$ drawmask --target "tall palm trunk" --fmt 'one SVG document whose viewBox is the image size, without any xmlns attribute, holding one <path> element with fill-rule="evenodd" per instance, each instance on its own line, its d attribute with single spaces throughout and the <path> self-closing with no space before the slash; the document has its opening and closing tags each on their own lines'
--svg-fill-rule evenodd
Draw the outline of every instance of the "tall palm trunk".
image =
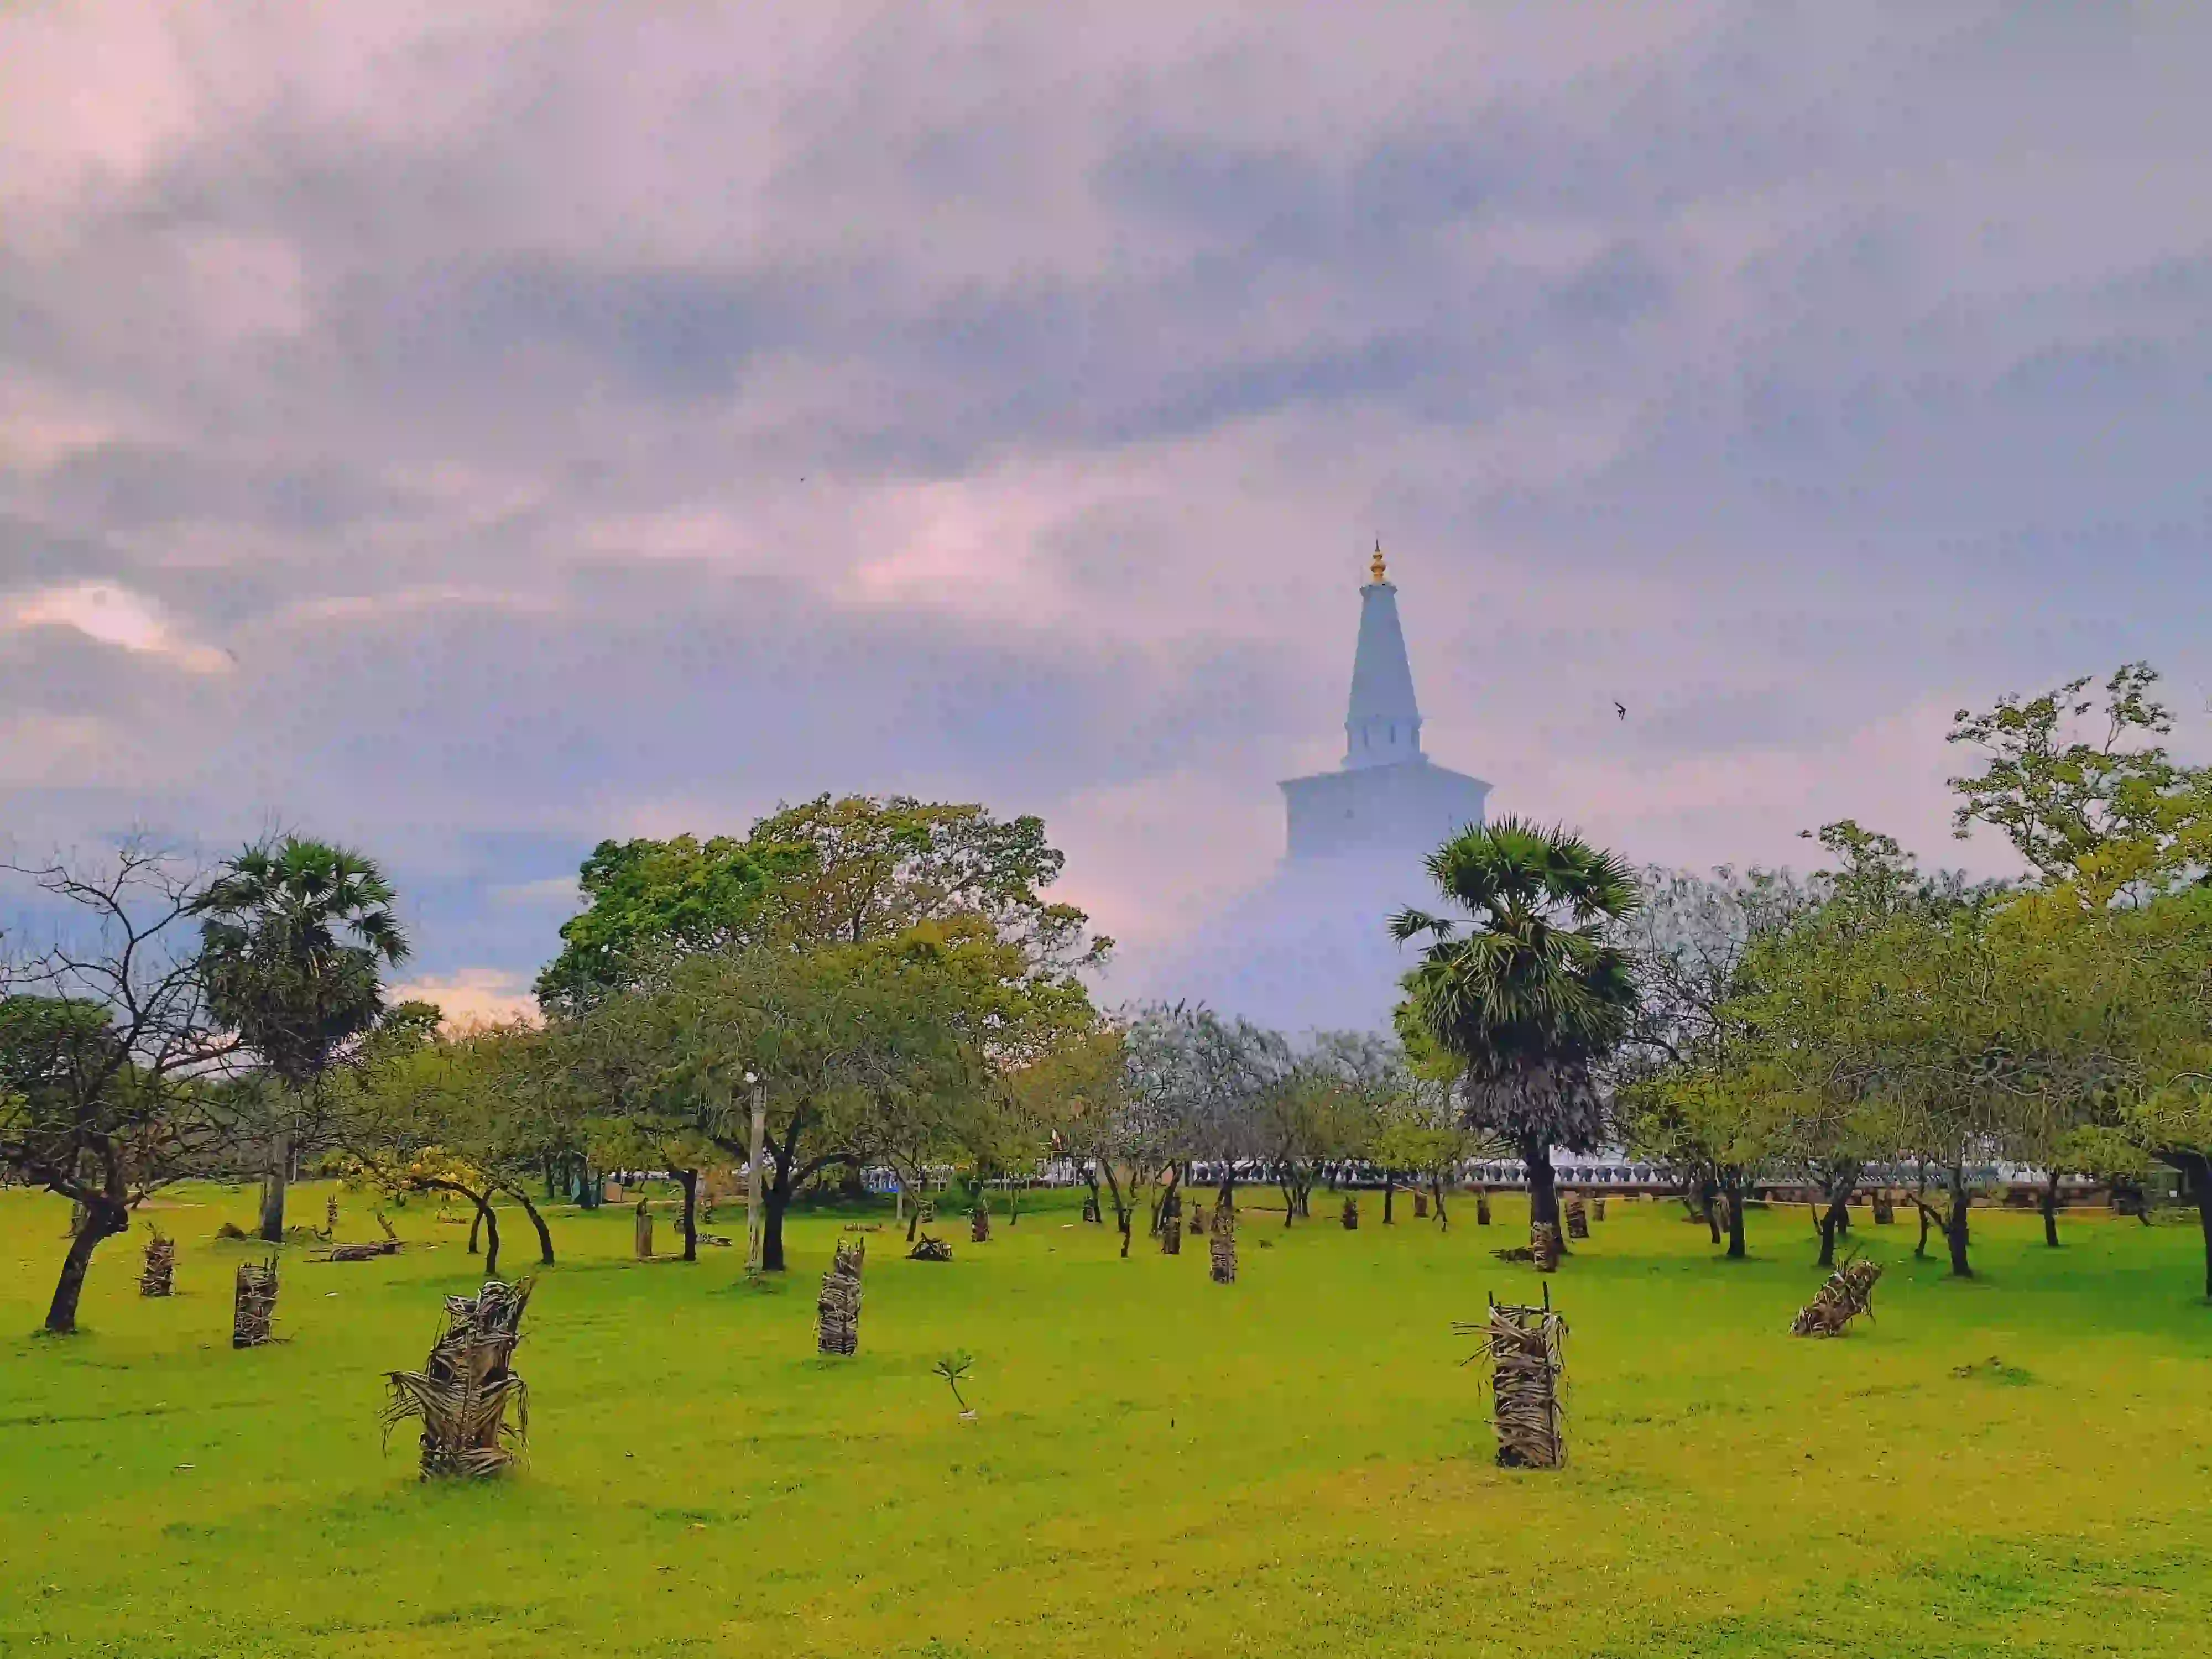
<svg viewBox="0 0 2212 1659">
<path fill-rule="evenodd" d="M 1523 1140 L 1519 1150 L 1527 1169 L 1531 1209 L 1531 1225 L 1547 1224 L 1558 1228 L 1560 1221 L 1554 1170 L 1551 1161 L 1548 1139 L 1530 1136 Z"/>
</svg>

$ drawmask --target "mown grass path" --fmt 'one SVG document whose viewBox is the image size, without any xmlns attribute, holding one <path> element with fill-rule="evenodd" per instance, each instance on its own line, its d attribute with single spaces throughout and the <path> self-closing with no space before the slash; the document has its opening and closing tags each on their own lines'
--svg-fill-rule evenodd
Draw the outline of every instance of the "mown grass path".
<svg viewBox="0 0 2212 1659">
<path fill-rule="evenodd" d="M 554 1214 L 563 1262 L 542 1278 L 517 1364 L 533 1387 L 532 1463 L 517 1480 L 479 1488 L 418 1484 L 411 1440 L 379 1450 L 382 1371 L 421 1363 L 443 1296 L 476 1282 L 463 1237 L 419 1204 L 395 1217 L 421 1250 L 365 1265 L 314 1265 L 288 1250 L 275 1347 L 236 1354 L 227 1346 L 234 1246 L 211 1240 L 220 1221 L 250 1219 L 251 1194 L 194 1188 L 158 1218 L 181 1247 L 175 1300 L 137 1297 L 137 1237 L 102 1247 L 75 1340 L 32 1338 L 61 1251 L 65 1206 L 45 1196 L 0 1193 L 0 1656 L 860 1655 L 1018 1659 L 1034 1655 L 1950 1656 L 2202 1655 L 2212 1595 L 2212 1310 L 2196 1300 L 2196 1231 L 2081 1218 L 2050 1252 L 2033 1218 L 1978 1214 L 1978 1281 L 1911 1261 L 1909 1224 L 1857 1234 L 1887 1265 L 1875 1322 L 1828 1344 L 1789 1338 L 1789 1317 L 1820 1282 L 1802 1212 L 1755 1217 L 1753 1261 L 1725 1264 L 1673 1206 L 1618 1204 L 1553 1285 L 1570 1324 L 1571 1466 L 1547 1476 L 1494 1469 L 1485 1397 L 1449 1324 L 1536 1281 L 1487 1253 L 1522 1237 L 1522 1210 L 1501 1201 L 1497 1227 L 1379 1224 L 1379 1201 L 1349 1235 L 1322 1213 L 1294 1231 L 1248 1214 L 1238 1285 L 1211 1285 L 1203 1249 L 1117 1261 L 1110 1233 L 1048 1206 L 976 1248 L 952 1224 L 953 1264 L 909 1264 L 893 1231 L 871 1235 L 860 1355 L 843 1362 L 813 1356 L 812 1300 L 840 1220 L 797 1219 L 788 1283 L 746 1291 L 737 1251 L 635 1265 L 627 1210 Z M 975 1352 L 966 1424 L 930 1365 L 950 1347 Z M 349 1196 L 343 1237 L 369 1237 L 367 1200 Z M 513 1266 L 535 1256 L 519 1216 L 505 1229 Z M 297 1191 L 296 1214 L 320 1218 L 323 1188 Z"/>
</svg>

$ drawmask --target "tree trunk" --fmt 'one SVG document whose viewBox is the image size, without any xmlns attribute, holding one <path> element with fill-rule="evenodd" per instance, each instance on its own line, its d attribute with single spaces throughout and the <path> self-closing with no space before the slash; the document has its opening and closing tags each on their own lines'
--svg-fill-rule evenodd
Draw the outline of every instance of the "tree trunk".
<svg viewBox="0 0 2212 1659">
<path fill-rule="evenodd" d="M 1554 1176 L 1547 1145 L 1534 1139 L 1522 1143 L 1522 1156 L 1527 1169 L 1532 1224 L 1559 1224 L 1559 1215 Z"/>
<path fill-rule="evenodd" d="M 1697 1189 L 1695 1200 L 1698 1214 L 1708 1224 L 1711 1243 L 1717 1248 L 1723 1241 L 1721 1226 L 1714 1207 L 1714 1200 L 1718 1194 L 1717 1186 L 1710 1178 L 1701 1180 Z"/>
<path fill-rule="evenodd" d="M 1947 1234 L 1953 1276 L 1961 1278 L 1973 1277 L 1968 1258 L 1968 1219 L 1969 1195 L 1964 1184 L 1962 1173 L 1955 1173 L 1949 1206 L 1950 1214 Z"/>
<path fill-rule="evenodd" d="M 76 1333 L 76 1316 L 90 1261 L 100 1241 L 126 1229 L 128 1214 L 107 1200 L 84 1206 L 83 1218 L 70 1241 L 43 1327 L 48 1334 L 68 1335 Z"/>
<path fill-rule="evenodd" d="M 2051 1248 L 2059 1248 L 2060 1243 L 2057 1229 L 2057 1207 L 2059 1194 L 2059 1174 L 2055 1170 L 2051 1173 L 2040 1198 L 2040 1208 L 2044 1221 L 2045 1244 Z"/>
<path fill-rule="evenodd" d="M 763 1195 L 763 1271 L 784 1272 L 786 1267 L 782 1224 L 791 1194 L 788 1178 L 781 1175 L 766 1187 Z"/>
<path fill-rule="evenodd" d="M 2212 1300 L 2212 1159 L 2201 1153 L 2160 1155 L 2161 1158 L 2181 1171 L 2198 1210 L 2205 1254 L 2205 1294 L 2208 1300 Z"/>
<path fill-rule="evenodd" d="M 556 1253 L 550 1231 L 542 1214 L 526 1194 L 518 1191 L 514 1194 L 525 1209 L 527 1217 L 536 1231 L 541 1253 L 541 1265 L 550 1267 L 556 1264 Z"/>
<path fill-rule="evenodd" d="M 695 1263 L 697 1260 L 696 1205 L 699 1172 L 694 1168 L 675 1170 L 683 1194 L 683 1210 L 682 1221 L 684 1238 L 683 1261 Z"/>
<path fill-rule="evenodd" d="M 262 1190 L 258 1237 L 267 1243 L 282 1243 L 291 1152 L 289 1136 L 280 1131 L 272 1136 L 268 1167 Z"/>
<path fill-rule="evenodd" d="M 1528 1171 L 1528 1182 L 1531 1209 L 1531 1225 L 1549 1224 L 1560 1237 L 1559 1251 L 1562 1255 L 1568 1254 L 1561 1225 L 1555 1178 L 1547 1140 L 1533 1137 L 1523 1141 L 1520 1152 Z"/>
<path fill-rule="evenodd" d="M 1824 1268 L 1833 1268 L 1837 1240 L 1848 1226 L 1848 1193 L 1833 1197 L 1818 1223 L 1820 1243 L 1818 1265 Z"/>
<path fill-rule="evenodd" d="M 496 1216 L 488 1197 L 479 1197 L 471 1194 L 477 1205 L 478 1218 L 483 1225 L 485 1249 L 484 1278 L 494 1279 L 498 1277 L 501 1243 Z"/>
</svg>

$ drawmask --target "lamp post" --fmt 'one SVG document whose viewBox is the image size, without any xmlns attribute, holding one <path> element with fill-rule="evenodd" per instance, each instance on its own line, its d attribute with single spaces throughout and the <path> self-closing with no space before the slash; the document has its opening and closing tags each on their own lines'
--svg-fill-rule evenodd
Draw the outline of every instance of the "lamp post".
<svg viewBox="0 0 2212 1659">
<path fill-rule="evenodd" d="M 749 1277 L 760 1273 L 763 1267 L 764 1224 L 762 1162 L 763 1155 L 765 1117 L 764 1087 L 757 1074 L 748 1070 L 744 1079 L 750 1091 L 751 1118 L 748 1170 L 748 1248 L 745 1270 Z"/>
</svg>

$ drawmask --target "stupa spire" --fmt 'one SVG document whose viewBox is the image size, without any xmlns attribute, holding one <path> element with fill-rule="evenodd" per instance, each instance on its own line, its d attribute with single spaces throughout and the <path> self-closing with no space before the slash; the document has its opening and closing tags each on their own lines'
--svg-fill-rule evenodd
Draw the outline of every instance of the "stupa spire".
<svg viewBox="0 0 2212 1659">
<path fill-rule="evenodd" d="M 1423 759 L 1419 739 L 1420 718 L 1395 601 L 1396 587 L 1387 580 L 1384 559 L 1378 539 L 1370 566 L 1370 581 L 1361 588 L 1363 602 L 1346 720 L 1347 748 L 1343 764 L 1348 769 Z"/>
</svg>

